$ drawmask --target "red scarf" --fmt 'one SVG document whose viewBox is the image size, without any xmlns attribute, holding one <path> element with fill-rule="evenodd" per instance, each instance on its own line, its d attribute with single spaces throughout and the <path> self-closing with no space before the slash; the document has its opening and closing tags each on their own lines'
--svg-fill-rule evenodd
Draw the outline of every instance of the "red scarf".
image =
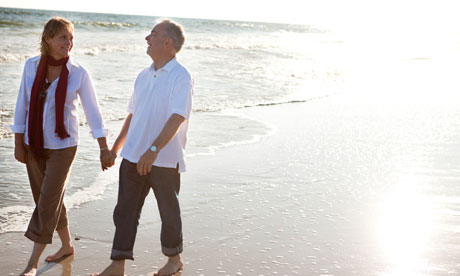
<svg viewBox="0 0 460 276">
<path fill-rule="evenodd" d="M 52 56 L 41 56 L 31 93 L 29 109 L 28 134 L 29 138 L 29 147 L 37 160 L 43 156 L 42 151 L 44 146 L 43 129 L 43 118 L 44 100 L 40 100 L 40 95 L 43 90 L 46 81 L 48 65 L 55 66 L 62 66 L 62 67 L 55 95 L 55 101 L 56 123 L 55 133 L 62 139 L 70 137 L 65 128 L 64 121 L 64 107 L 67 89 L 67 83 L 69 72 L 66 66 L 69 56 L 56 61 Z"/>
</svg>

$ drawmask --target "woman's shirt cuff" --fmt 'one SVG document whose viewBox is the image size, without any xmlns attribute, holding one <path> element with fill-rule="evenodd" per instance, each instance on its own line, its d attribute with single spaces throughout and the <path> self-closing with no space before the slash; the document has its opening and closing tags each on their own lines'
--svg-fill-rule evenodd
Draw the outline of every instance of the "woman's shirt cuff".
<svg viewBox="0 0 460 276">
<path fill-rule="evenodd" d="M 110 133 L 108 129 L 98 129 L 94 130 L 91 130 L 90 132 L 93 138 L 95 139 L 109 136 Z"/>
<path fill-rule="evenodd" d="M 23 125 L 9 125 L 7 128 L 14 133 L 25 133 L 25 127 L 27 126 Z"/>
</svg>

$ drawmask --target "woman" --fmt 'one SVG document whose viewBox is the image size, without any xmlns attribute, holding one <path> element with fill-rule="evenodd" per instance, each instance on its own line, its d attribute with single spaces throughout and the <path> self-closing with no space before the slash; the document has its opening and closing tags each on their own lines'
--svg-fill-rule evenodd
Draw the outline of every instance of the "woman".
<svg viewBox="0 0 460 276">
<path fill-rule="evenodd" d="M 108 148 L 106 138 L 108 130 L 105 129 L 90 76 L 84 68 L 73 60 L 69 55 L 73 45 L 73 24 L 63 18 L 56 17 L 49 20 L 45 25 L 42 35 L 40 46 L 41 55 L 26 60 L 15 110 L 14 125 L 10 126 L 15 135 L 15 157 L 18 161 L 26 164 L 30 184 L 36 205 L 25 236 L 34 242 L 34 247 L 26 268 L 20 275 L 25 276 L 35 276 L 39 259 L 47 244 L 52 242 L 54 231 L 58 233 L 62 246 L 56 253 L 47 257 L 46 261 L 51 262 L 59 260 L 74 253 L 69 230 L 66 209 L 63 202 L 67 178 L 76 153 L 78 141 L 78 121 L 77 114 L 78 98 L 80 98 L 92 135 L 99 142 L 101 164 L 103 171 L 111 166 L 111 154 Z"/>
</svg>

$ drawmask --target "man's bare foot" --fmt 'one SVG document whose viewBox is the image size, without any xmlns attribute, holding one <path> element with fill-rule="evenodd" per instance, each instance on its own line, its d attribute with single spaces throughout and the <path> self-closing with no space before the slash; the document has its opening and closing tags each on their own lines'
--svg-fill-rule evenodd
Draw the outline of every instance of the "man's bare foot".
<svg viewBox="0 0 460 276">
<path fill-rule="evenodd" d="M 183 262 L 182 262 L 180 254 L 173 257 L 169 257 L 167 262 L 158 272 L 154 273 L 154 276 L 171 276 L 175 274 L 181 270 L 183 266 Z"/>
<path fill-rule="evenodd" d="M 61 260 L 61 259 L 74 254 L 74 248 L 73 246 L 69 246 L 67 247 L 62 247 L 54 254 L 47 257 L 46 257 L 45 261 L 48 262 L 55 262 Z"/>
<path fill-rule="evenodd" d="M 19 275 L 22 276 L 35 276 L 37 271 L 37 267 L 35 267 L 32 265 L 27 265 L 27 266 L 24 271 Z"/>
<path fill-rule="evenodd" d="M 124 276 L 124 267 L 125 261 L 123 260 L 119 260 L 121 261 L 112 261 L 112 262 L 105 270 L 100 273 L 95 273 L 89 275 L 91 276 Z"/>
</svg>

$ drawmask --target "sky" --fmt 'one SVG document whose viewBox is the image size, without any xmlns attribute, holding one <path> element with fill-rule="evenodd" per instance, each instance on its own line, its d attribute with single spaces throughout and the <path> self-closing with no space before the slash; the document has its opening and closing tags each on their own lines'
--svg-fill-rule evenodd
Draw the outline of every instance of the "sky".
<svg viewBox="0 0 460 276">
<path fill-rule="evenodd" d="M 460 18 L 457 14 L 460 4 L 458 0 L 168 0 L 131 0 L 127 1 L 89 0 L 61 1 L 53 0 L 0 0 L 0 7 L 10 7 L 34 9 L 57 10 L 142 15 L 170 17 L 247 21 L 304 24 L 325 29 L 333 30 L 344 35 L 348 38 L 354 38 L 358 40 L 375 41 L 365 47 L 374 49 L 378 48 L 383 52 L 400 51 L 401 47 L 407 51 L 440 48 L 440 45 L 448 45 L 457 44 L 460 39 Z"/>
<path fill-rule="evenodd" d="M 112 13 L 160 16 L 217 19 L 237 20 L 248 21 L 279 22 L 290 23 L 305 23 L 308 21 L 321 21 L 326 14 L 331 2 L 339 3 L 342 1 L 334 0 L 324 0 L 320 1 L 302 0 L 283 0 L 281 6 L 280 1 L 266 0 L 237 0 L 227 1 L 205 0 L 191 0 L 157 1 L 153 0 L 107 1 L 81 0 L 77 1 L 33 0 L 0 0 L 0 6 L 9 7 L 60 10 L 82 11 Z M 304 10 L 297 8 L 306 3 L 313 3 L 314 9 Z"/>
<path fill-rule="evenodd" d="M 321 0 L 233 0 L 229 1 L 209 0 L 175 0 L 171 1 L 145 0 L 114 1 L 98 0 L 59 1 L 54 0 L 0 0 L 0 6 L 5 7 L 93 12 L 175 17 L 198 18 L 249 21 L 273 22 L 328 25 L 353 27 L 365 24 L 390 26 L 397 22 L 415 23 L 419 25 L 427 26 L 444 22 L 448 23 L 456 17 L 456 0 Z"/>
</svg>

